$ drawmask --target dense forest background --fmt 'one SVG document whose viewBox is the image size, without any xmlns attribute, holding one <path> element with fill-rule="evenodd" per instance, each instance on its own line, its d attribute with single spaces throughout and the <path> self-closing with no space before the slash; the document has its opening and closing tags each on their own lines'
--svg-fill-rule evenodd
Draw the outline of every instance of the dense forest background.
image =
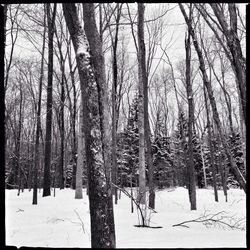
<svg viewBox="0 0 250 250">
<path fill-rule="evenodd" d="M 81 198 L 81 187 L 88 187 L 90 196 L 93 192 L 100 191 L 100 197 L 109 197 L 109 189 L 118 203 L 118 190 L 135 187 L 139 187 L 136 202 L 146 204 L 145 195 L 149 190 L 149 207 L 154 208 L 155 190 L 179 186 L 186 187 L 189 191 L 191 209 L 196 209 L 195 188 L 214 188 L 215 200 L 218 200 L 217 189 L 223 189 L 226 199 L 228 188 L 240 188 L 246 191 L 246 58 L 246 39 L 245 4 L 224 3 L 202 4 L 134 4 L 122 3 L 76 4 L 50 4 L 5 4 L 5 66 L 4 70 L 5 118 L 5 189 L 18 189 L 18 196 L 25 189 L 33 190 L 33 204 L 37 204 L 37 190 L 43 189 L 43 196 L 48 196 L 53 188 L 69 188 L 76 189 L 76 198 Z M 108 220 L 112 225 L 112 214 Z M 92 202 L 92 209 L 98 209 Z M 109 204 L 109 198 L 105 202 Z"/>
</svg>

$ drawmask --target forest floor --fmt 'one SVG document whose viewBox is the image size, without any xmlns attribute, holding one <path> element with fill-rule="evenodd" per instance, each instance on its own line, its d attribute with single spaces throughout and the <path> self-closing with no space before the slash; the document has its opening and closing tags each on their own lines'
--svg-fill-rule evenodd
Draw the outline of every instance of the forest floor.
<svg viewBox="0 0 250 250">
<path fill-rule="evenodd" d="M 243 190 L 235 189 L 228 190 L 228 202 L 226 202 L 222 190 L 219 190 L 219 202 L 214 201 L 213 189 L 197 189 L 197 211 L 190 211 L 190 206 L 188 198 L 188 191 L 184 188 L 177 188 L 175 189 L 166 189 L 156 192 L 156 213 L 151 212 L 150 221 L 150 226 L 163 228 L 149 228 L 135 227 L 138 223 L 138 214 L 136 208 L 134 208 L 134 214 L 131 213 L 131 204 L 129 198 L 122 193 L 117 205 L 114 205 L 116 236 L 116 242 L 117 248 L 189 248 L 246 247 L 246 197 Z M 88 199 L 85 188 L 83 191 L 84 197 L 80 200 L 74 199 L 74 190 L 70 189 L 58 190 L 57 188 L 55 197 L 52 196 L 48 197 L 42 197 L 42 190 L 38 195 L 38 205 L 32 205 L 32 191 L 25 190 L 17 197 L 17 190 L 5 190 L 5 204 L 6 245 L 37 247 L 76 247 L 87 248 L 91 246 L 90 237 L 90 217 L 88 203 Z M 207 218 L 218 219 L 222 221 L 218 223 L 211 220 L 204 222 L 192 222 L 173 227 L 173 225 L 189 220 L 193 220 L 203 216 L 204 220 L 204 214 Z M 227 225 L 233 225 L 238 228 L 232 229 Z"/>
</svg>

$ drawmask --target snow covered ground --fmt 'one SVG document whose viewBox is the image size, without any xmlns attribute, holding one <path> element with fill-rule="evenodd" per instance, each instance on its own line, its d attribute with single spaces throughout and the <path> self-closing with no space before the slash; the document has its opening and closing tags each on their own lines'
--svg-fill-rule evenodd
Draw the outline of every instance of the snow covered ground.
<svg viewBox="0 0 250 250">
<path fill-rule="evenodd" d="M 246 247 L 246 230 L 244 230 L 245 225 L 246 209 L 246 198 L 245 194 L 242 190 L 232 189 L 228 191 L 228 202 L 226 203 L 222 190 L 219 191 L 219 203 L 214 202 L 213 189 L 197 189 L 197 211 L 190 211 L 187 189 L 181 188 L 175 189 L 167 189 L 156 192 L 156 209 L 157 213 L 151 213 L 151 226 L 160 226 L 163 228 L 149 228 L 135 227 L 138 223 L 138 215 L 136 209 L 132 215 L 130 211 L 130 200 L 123 193 L 117 205 L 114 206 L 117 248 L 185 248 L 226 247 Z M 6 245 L 38 247 L 79 247 L 86 248 L 91 246 L 90 237 L 90 217 L 88 205 L 88 198 L 84 189 L 84 198 L 81 200 L 74 199 L 74 191 L 70 189 L 56 190 L 56 197 L 42 197 L 42 192 L 38 193 L 38 205 L 32 205 L 32 192 L 26 190 L 17 197 L 17 190 L 6 190 L 6 206 L 6 217 L 5 221 L 6 229 Z M 172 225 L 188 220 L 193 220 L 205 214 L 207 215 L 219 213 L 218 218 L 224 216 L 223 221 L 232 225 L 237 221 L 239 225 L 243 230 L 230 228 L 226 225 L 212 223 L 206 225 L 200 222 L 184 224 L 189 227 L 178 226 L 174 227 Z"/>
</svg>

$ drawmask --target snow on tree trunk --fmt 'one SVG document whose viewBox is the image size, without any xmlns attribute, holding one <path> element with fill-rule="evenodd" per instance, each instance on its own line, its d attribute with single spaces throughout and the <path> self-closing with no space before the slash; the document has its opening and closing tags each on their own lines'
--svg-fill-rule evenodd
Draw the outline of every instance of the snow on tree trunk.
<svg viewBox="0 0 250 250">
<path fill-rule="evenodd" d="M 78 142 L 77 157 L 76 176 L 76 181 L 75 198 L 78 199 L 82 199 L 82 176 L 84 163 L 85 153 L 85 147 L 83 125 L 83 111 L 82 102 L 81 102 L 79 114 L 79 123 Z"/>
<path fill-rule="evenodd" d="M 83 4 L 83 18 L 85 23 L 84 28 L 87 38 L 89 42 L 91 57 L 91 62 L 93 66 L 94 73 L 94 77 L 97 85 L 97 90 L 99 109 L 100 121 L 100 125 L 102 145 L 102 149 L 106 182 L 106 186 L 108 193 L 107 202 L 108 200 L 108 220 L 110 232 L 110 239 L 114 248 L 115 244 L 115 229 L 114 224 L 113 203 L 111 189 L 111 162 L 110 147 L 111 141 L 110 126 L 109 122 L 111 119 L 109 114 L 108 87 L 108 83 L 106 80 L 105 67 L 105 63 L 102 45 L 102 43 L 99 32 L 98 32 L 95 19 L 95 7 L 93 3 L 91 4 Z"/>
<path fill-rule="evenodd" d="M 138 64 L 139 70 L 138 68 L 139 75 L 138 90 L 139 88 L 138 103 L 138 117 L 139 139 L 139 193 L 137 199 L 141 204 L 145 204 L 146 202 L 146 188 L 145 167 L 145 134 L 144 111 L 144 92 L 143 77 L 146 69 L 145 68 L 145 56 L 144 33 L 144 21 L 143 23 L 144 17 L 144 6 L 142 3 L 138 3 Z"/>
<path fill-rule="evenodd" d="M 103 124 L 101 123 L 100 110 L 104 109 L 100 105 L 105 104 L 98 94 L 98 92 L 102 86 L 95 81 L 97 77 L 103 73 L 102 71 L 104 67 L 93 69 L 90 60 L 90 55 L 88 51 L 88 42 L 79 21 L 75 4 L 63 4 L 63 10 L 68 29 L 71 37 L 76 55 L 77 68 L 79 73 L 82 99 L 83 109 L 84 130 L 86 157 L 87 172 L 89 187 L 89 198 L 91 225 L 91 242 L 92 248 L 115 248 L 115 244 L 114 223 L 111 223 L 110 215 L 113 214 L 113 208 L 111 190 L 109 184 L 110 175 L 107 175 L 105 165 L 107 159 L 104 152 L 107 141 L 104 140 L 105 136 L 103 136 L 101 131 Z M 84 4 L 84 20 L 89 17 L 89 21 L 93 23 L 93 12 L 89 13 L 89 10 L 86 10 Z M 101 58 L 103 57 L 101 48 L 99 48 L 98 53 Z M 93 29 L 90 25 L 89 27 L 93 33 Z M 94 7 L 90 4 L 85 4 L 91 7 Z M 86 11 L 90 16 L 91 17 L 86 16 Z M 108 115 L 102 113 L 103 116 Z M 104 125 L 104 131 L 106 128 L 104 123 Z M 104 84 L 105 82 L 100 83 Z"/>
</svg>

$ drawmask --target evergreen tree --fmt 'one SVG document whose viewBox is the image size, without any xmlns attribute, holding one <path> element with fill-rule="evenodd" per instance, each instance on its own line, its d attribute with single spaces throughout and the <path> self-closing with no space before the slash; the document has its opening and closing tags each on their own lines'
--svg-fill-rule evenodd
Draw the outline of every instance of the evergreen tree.
<svg viewBox="0 0 250 250">
<path fill-rule="evenodd" d="M 175 177 L 174 168 L 174 164 L 171 150 L 170 145 L 170 139 L 171 138 L 167 137 L 167 133 L 166 128 L 164 122 L 164 118 L 162 112 L 158 112 L 157 115 L 156 123 L 155 128 L 155 138 L 152 144 L 153 158 L 153 162 L 155 170 L 154 172 L 156 184 L 159 188 L 174 186 L 176 183 L 174 179 Z"/>
<path fill-rule="evenodd" d="M 157 135 L 155 139 L 152 144 L 153 157 L 153 161 L 155 168 L 155 179 L 157 183 L 158 188 L 161 188 L 174 186 L 174 165 L 171 152 L 170 149 L 170 139 L 169 137 Z"/>
<path fill-rule="evenodd" d="M 229 135 L 228 142 L 229 143 L 232 155 L 235 161 L 237 166 L 245 178 L 246 178 L 246 173 L 244 165 L 244 158 L 243 160 L 244 154 L 243 156 L 242 140 L 240 134 L 241 133 L 236 133 Z M 237 188 L 239 187 L 239 183 L 238 183 L 230 169 L 229 170 L 227 181 L 229 187 Z"/>
<path fill-rule="evenodd" d="M 137 186 L 138 180 L 138 166 L 139 144 L 138 121 L 138 96 L 136 95 L 134 99 L 130 108 L 128 117 L 127 126 L 124 131 L 118 135 L 118 173 L 118 182 L 121 186 L 122 182 L 124 186 L 130 186 L 130 178 L 132 177 L 133 186 Z"/>
<path fill-rule="evenodd" d="M 187 119 L 183 110 L 184 109 L 180 109 L 177 126 L 177 132 L 176 130 L 173 136 L 174 150 L 174 158 L 175 172 L 180 173 L 178 174 L 179 178 L 178 177 L 179 181 L 178 181 L 180 185 L 186 185 L 187 187 L 188 181 L 187 171 L 188 149 L 187 145 L 188 135 L 188 128 Z M 196 133 L 195 129 L 193 129 L 193 151 L 194 163 L 196 178 L 196 184 L 200 188 L 204 187 L 204 179 L 202 166 L 201 147 L 199 140 Z"/>
<path fill-rule="evenodd" d="M 212 168 L 211 163 L 211 153 L 209 149 L 209 145 L 208 138 L 205 138 L 203 145 L 202 144 L 204 156 L 205 167 L 207 183 L 208 186 L 213 186 Z"/>
<path fill-rule="evenodd" d="M 194 160 L 194 164 L 196 175 L 196 181 L 199 188 L 203 188 L 204 186 L 204 177 L 202 165 L 201 148 L 201 147 L 198 136 L 197 135 L 194 129 L 193 134 L 193 150 Z"/>
</svg>

